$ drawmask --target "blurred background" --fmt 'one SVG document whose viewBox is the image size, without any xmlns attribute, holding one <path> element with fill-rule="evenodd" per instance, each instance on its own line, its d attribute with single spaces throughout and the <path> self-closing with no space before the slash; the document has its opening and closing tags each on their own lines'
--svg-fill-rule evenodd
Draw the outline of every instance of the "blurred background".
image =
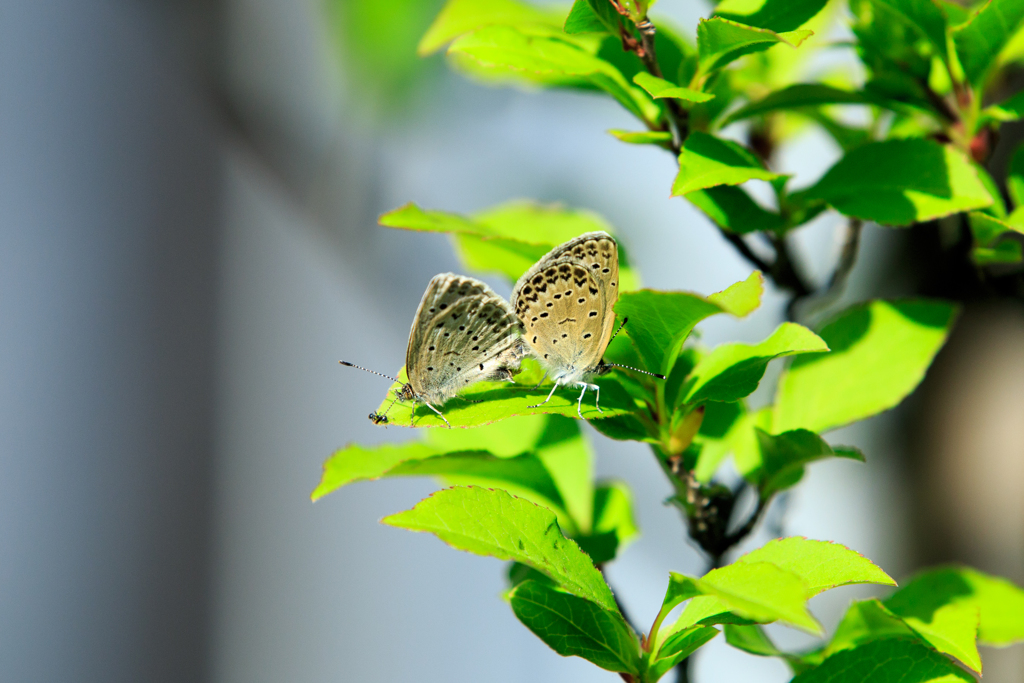
<svg viewBox="0 0 1024 683">
<path fill-rule="evenodd" d="M 344 443 L 414 438 L 409 430 L 376 428 L 365 418 L 387 388 L 381 379 L 339 367 L 340 357 L 390 373 L 401 365 L 412 315 L 430 276 L 459 267 L 444 237 L 377 228 L 376 216 L 411 200 L 426 207 L 469 213 L 517 197 L 562 202 L 600 212 L 616 226 L 648 286 L 710 293 L 745 277 L 751 269 L 691 206 L 667 195 L 675 164 L 662 150 L 625 146 L 603 131 L 630 123 L 616 104 L 592 95 L 487 89 L 446 71 L 442 58 L 416 59 L 414 45 L 441 4 L 431 0 L 0 0 L 0 595 L 0 681 L 211 681 L 222 682 L 615 680 L 582 660 L 559 658 L 520 625 L 498 595 L 504 586 L 501 563 L 449 550 L 434 538 L 377 525 L 379 517 L 409 507 L 435 487 L 424 479 L 353 485 L 314 505 L 308 502 L 323 460 Z M 1024 583 L 1024 310 L 1020 302 L 974 297 L 924 385 L 902 409 L 832 435 L 835 442 L 861 445 L 869 461 L 820 463 L 748 545 L 760 545 L 774 530 L 842 542 L 865 554 L 899 580 L 924 564 L 956 559 Z M 649 624 L 664 592 L 666 571 L 702 572 L 704 561 L 686 540 L 659 468 L 644 448 L 603 440 L 594 433 L 600 473 L 632 484 L 643 537 L 609 571 L 610 580 L 637 621 Z M 928 291 L 913 235 L 869 226 L 846 300 Z M 700 653 L 695 671 L 699 683 L 788 680 L 783 664 L 734 651 L 718 639 Z M 784 296 L 771 291 L 763 308 L 748 320 L 713 320 L 702 327 L 705 343 L 759 340 L 783 318 Z M 808 131 L 781 152 L 781 169 L 812 181 L 840 155 L 829 139 Z M 809 273 L 824 281 L 838 256 L 834 217 L 825 216 L 798 236 Z M 699 0 L 662 0 L 656 9 L 689 34 L 710 8 Z M 1020 653 L 987 651 L 986 682 L 1024 681 Z M 827 628 L 834 627 L 849 600 L 872 591 L 847 587 L 811 602 Z M 854 60 L 839 53 L 812 68 L 839 68 Z M 782 628 L 771 633 L 785 646 L 807 643 Z M 770 397 L 771 373 L 757 396 Z"/>
</svg>

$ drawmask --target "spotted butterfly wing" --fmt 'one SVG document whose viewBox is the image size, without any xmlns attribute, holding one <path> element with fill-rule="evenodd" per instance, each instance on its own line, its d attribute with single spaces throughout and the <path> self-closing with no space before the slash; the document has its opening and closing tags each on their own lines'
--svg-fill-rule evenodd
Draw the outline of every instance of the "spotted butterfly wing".
<svg viewBox="0 0 1024 683">
<path fill-rule="evenodd" d="M 576 384 L 597 370 L 613 332 L 614 322 L 613 308 L 618 296 L 618 263 L 617 244 L 611 236 L 603 232 L 586 233 L 553 249 L 519 279 L 513 291 L 512 305 L 516 315 L 523 324 L 525 343 L 536 357 L 548 368 L 556 384 Z"/>
<path fill-rule="evenodd" d="M 462 389 L 476 381 L 510 378 L 518 369 L 522 355 L 521 326 L 507 302 L 484 283 L 473 278 L 447 273 L 435 276 L 428 285 L 414 319 L 407 348 L 406 367 L 411 396 L 432 406 L 441 405 Z"/>
</svg>

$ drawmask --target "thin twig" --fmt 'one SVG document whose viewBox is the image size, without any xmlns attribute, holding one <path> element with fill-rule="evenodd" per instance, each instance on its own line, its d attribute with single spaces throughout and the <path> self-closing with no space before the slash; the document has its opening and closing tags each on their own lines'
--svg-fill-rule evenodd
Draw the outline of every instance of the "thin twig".
<svg viewBox="0 0 1024 683">
<path fill-rule="evenodd" d="M 664 78 L 663 73 L 657 60 L 655 45 L 656 26 L 645 16 L 636 26 L 641 36 L 641 48 L 637 53 L 649 73 L 658 78 Z M 673 151 L 678 155 L 681 146 L 688 135 L 689 119 L 689 114 L 675 98 L 666 98 L 665 103 L 672 123 L 673 133 Z"/>
<path fill-rule="evenodd" d="M 730 242 L 739 252 L 743 256 L 753 265 L 763 272 L 771 276 L 773 271 L 773 266 L 755 254 L 741 235 L 729 231 L 723 228 L 719 227 L 720 232 L 724 238 Z"/>
<path fill-rule="evenodd" d="M 863 220 L 855 218 L 850 218 L 846 225 L 842 249 L 834 272 L 825 290 L 809 299 L 804 305 L 804 310 L 800 311 L 800 318 L 810 318 L 833 304 L 844 292 L 857 259 L 860 241 L 863 229 Z M 795 307 L 797 301 L 793 300 L 790 305 Z"/>
</svg>

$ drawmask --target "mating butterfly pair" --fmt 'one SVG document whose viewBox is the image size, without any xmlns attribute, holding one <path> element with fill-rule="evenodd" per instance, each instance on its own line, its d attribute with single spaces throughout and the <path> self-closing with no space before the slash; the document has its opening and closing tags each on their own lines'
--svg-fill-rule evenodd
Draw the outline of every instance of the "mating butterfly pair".
<svg viewBox="0 0 1024 683">
<path fill-rule="evenodd" d="M 409 381 L 401 386 L 395 400 L 423 402 L 448 423 L 438 408 L 468 385 L 481 380 L 509 380 L 519 371 L 521 359 L 529 353 L 541 363 L 555 383 L 543 404 L 549 401 L 559 385 L 581 388 L 577 409 L 582 419 L 582 400 L 588 388 L 598 393 L 594 405 L 599 409 L 599 386 L 586 382 L 588 378 L 608 372 L 614 365 L 601 360 L 612 337 L 615 317 L 613 309 L 618 297 L 618 253 L 616 241 L 604 231 L 584 234 L 551 250 L 523 275 L 514 286 L 510 304 L 477 279 L 451 274 L 436 275 L 427 287 L 414 319 L 407 349 L 406 370 Z M 369 418 L 377 424 L 388 423 L 384 414 L 371 413 Z"/>
</svg>

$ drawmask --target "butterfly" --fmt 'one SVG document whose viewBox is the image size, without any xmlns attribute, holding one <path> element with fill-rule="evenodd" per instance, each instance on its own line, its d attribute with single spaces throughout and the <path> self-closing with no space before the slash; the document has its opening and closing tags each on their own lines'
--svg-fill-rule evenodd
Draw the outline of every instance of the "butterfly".
<svg viewBox="0 0 1024 683">
<path fill-rule="evenodd" d="M 555 382 L 551 392 L 542 404 L 549 402 L 558 386 L 574 386 L 581 389 L 577 409 L 582 420 L 581 404 L 586 391 L 590 388 L 596 392 L 595 405 L 599 411 L 600 386 L 585 381 L 593 376 L 605 374 L 619 365 L 603 362 L 603 355 L 612 337 L 615 319 L 613 308 L 618 299 L 619 272 L 617 242 L 604 231 L 585 234 L 556 247 L 543 257 L 518 280 L 513 290 L 511 303 L 516 315 L 523 324 L 525 344 Z"/>
<path fill-rule="evenodd" d="M 408 341 L 405 366 L 408 382 L 402 384 L 392 404 L 398 401 L 422 402 L 436 413 L 451 427 L 439 408 L 461 390 L 478 381 L 512 380 L 526 352 L 521 336 L 522 326 L 507 302 L 484 283 L 474 278 L 446 273 L 431 279 L 416 311 Z M 387 424 L 386 414 L 372 413 L 370 419 L 376 424 Z M 340 360 L 345 365 L 368 371 L 396 382 L 400 380 Z"/>
</svg>

